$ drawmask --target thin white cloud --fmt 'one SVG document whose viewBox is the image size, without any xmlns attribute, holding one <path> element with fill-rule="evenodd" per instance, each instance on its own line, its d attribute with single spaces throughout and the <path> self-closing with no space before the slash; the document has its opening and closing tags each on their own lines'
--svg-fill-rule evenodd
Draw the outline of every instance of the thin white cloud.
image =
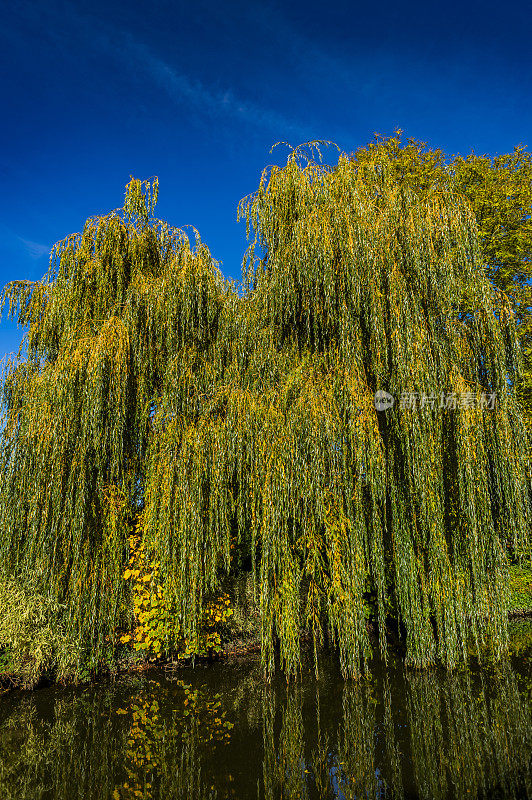
<svg viewBox="0 0 532 800">
<path fill-rule="evenodd" d="M 19 257 L 22 251 L 33 260 L 37 260 L 46 255 L 49 256 L 51 251 L 51 245 L 34 241 L 23 237 L 4 224 L 0 223 L 0 252 L 4 258 L 13 258 L 13 256 Z"/>
<path fill-rule="evenodd" d="M 49 255 L 51 250 L 50 245 L 40 243 L 25 239 L 19 236 L 17 237 L 19 240 L 25 247 L 27 252 L 31 258 L 37 260 L 45 255 Z"/>
<path fill-rule="evenodd" d="M 124 54 L 129 64 L 133 56 L 137 62 L 154 81 L 177 103 L 187 102 L 192 104 L 196 109 L 212 116 L 231 116 L 260 128 L 265 128 L 286 135 L 291 134 L 299 140 L 311 137 L 308 128 L 278 112 L 237 96 L 230 88 L 222 91 L 217 91 L 207 86 L 199 80 L 191 77 L 157 56 L 144 44 L 128 35 L 125 43 Z M 113 49 L 116 54 L 116 41 Z"/>
<path fill-rule="evenodd" d="M 292 136 L 295 144 L 315 137 L 310 127 L 275 110 L 235 94 L 231 87 L 217 90 L 161 58 L 145 44 L 140 36 L 117 28 L 100 19 L 96 26 L 92 16 L 71 4 L 61 5 L 60 9 L 52 2 L 38 9 L 42 19 L 42 29 L 61 46 L 70 43 L 75 38 L 80 38 L 92 47 L 96 47 L 118 60 L 130 71 L 133 63 L 153 80 L 177 105 L 186 102 L 198 112 L 220 118 L 231 117 L 277 134 L 281 138 Z M 21 0 L 17 7 L 19 13 L 32 20 L 36 19 L 34 4 L 27 0 Z M 72 28 L 76 33 L 76 37 L 72 37 Z"/>
</svg>

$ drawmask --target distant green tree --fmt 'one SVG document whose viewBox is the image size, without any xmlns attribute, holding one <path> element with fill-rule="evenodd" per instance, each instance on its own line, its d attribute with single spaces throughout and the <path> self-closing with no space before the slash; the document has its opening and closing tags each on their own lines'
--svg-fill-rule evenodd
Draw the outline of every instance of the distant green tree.
<svg viewBox="0 0 532 800">
<path fill-rule="evenodd" d="M 525 360 L 523 374 L 518 386 L 518 392 L 530 428 L 532 420 L 532 154 L 518 145 L 512 153 L 495 157 L 470 155 L 466 158 L 458 157 L 453 159 L 450 165 L 455 185 L 468 199 L 474 212 L 479 231 L 479 241 L 488 277 L 500 289 L 510 298 L 516 317 L 518 335 L 522 346 Z"/>
</svg>

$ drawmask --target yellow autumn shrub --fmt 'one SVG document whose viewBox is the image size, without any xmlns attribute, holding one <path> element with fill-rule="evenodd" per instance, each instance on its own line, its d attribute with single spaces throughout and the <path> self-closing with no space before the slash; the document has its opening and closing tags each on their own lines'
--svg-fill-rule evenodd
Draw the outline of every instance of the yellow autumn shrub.
<svg viewBox="0 0 532 800">
<path fill-rule="evenodd" d="M 206 603 L 203 610 L 197 637 L 193 640 L 176 633 L 175 612 L 170 595 L 159 582 L 159 563 L 150 558 L 142 538 L 142 529 L 139 523 L 136 533 L 129 538 L 130 556 L 127 568 L 124 572 L 124 580 L 131 582 L 132 590 L 134 625 L 132 631 L 119 637 L 122 644 L 130 643 L 135 651 L 145 651 L 149 658 L 156 658 L 164 654 L 171 654 L 180 659 L 185 659 L 219 653 L 222 649 L 222 638 L 221 629 L 233 613 L 229 596 L 225 592 Z"/>
</svg>

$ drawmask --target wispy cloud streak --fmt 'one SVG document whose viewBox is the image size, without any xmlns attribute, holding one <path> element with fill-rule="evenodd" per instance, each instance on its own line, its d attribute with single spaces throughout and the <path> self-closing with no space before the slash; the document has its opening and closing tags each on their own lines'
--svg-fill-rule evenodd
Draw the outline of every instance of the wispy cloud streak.
<svg viewBox="0 0 532 800">
<path fill-rule="evenodd" d="M 215 117 L 226 116 L 239 119 L 256 127 L 292 135 L 299 139 L 310 138 L 310 132 L 306 127 L 276 111 L 239 97 L 230 89 L 219 91 L 214 90 L 197 79 L 191 77 L 157 56 L 142 43 L 128 35 L 124 54 L 128 61 L 135 57 L 137 62 L 172 100 L 178 103 L 188 102 L 197 110 Z"/>
<path fill-rule="evenodd" d="M 27 252 L 32 259 L 39 259 L 45 255 L 49 255 L 51 250 L 50 245 L 43 244 L 22 238 L 23 237 L 17 237 L 21 243 L 25 246 Z"/>
</svg>

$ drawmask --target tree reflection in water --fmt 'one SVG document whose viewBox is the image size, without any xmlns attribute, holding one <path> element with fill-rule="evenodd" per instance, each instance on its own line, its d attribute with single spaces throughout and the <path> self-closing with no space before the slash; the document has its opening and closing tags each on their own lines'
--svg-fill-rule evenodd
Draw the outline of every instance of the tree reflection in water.
<svg viewBox="0 0 532 800">
<path fill-rule="evenodd" d="M 509 666 L 450 674 L 437 671 L 405 672 L 398 668 L 374 669 L 372 679 L 343 683 L 333 667 L 324 667 L 319 682 L 310 677 L 288 686 L 281 682 L 263 686 L 254 667 L 233 670 L 223 665 L 186 674 L 191 683 L 155 675 L 156 679 L 122 679 L 113 685 L 80 690 L 46 690 L 4 697 L 0 705 L 0 793 L 5 800 L 41 800 L 165 798 L 184 800 L 230 797 L 299 800 L 321 798 L 418 798 L 425 800 L 452 798 L 506 798 L 514 800 L 531 797 L 532 716 L 530 702 L 531 678 L 522 656 L 518 672 Z"/>
</svg>

